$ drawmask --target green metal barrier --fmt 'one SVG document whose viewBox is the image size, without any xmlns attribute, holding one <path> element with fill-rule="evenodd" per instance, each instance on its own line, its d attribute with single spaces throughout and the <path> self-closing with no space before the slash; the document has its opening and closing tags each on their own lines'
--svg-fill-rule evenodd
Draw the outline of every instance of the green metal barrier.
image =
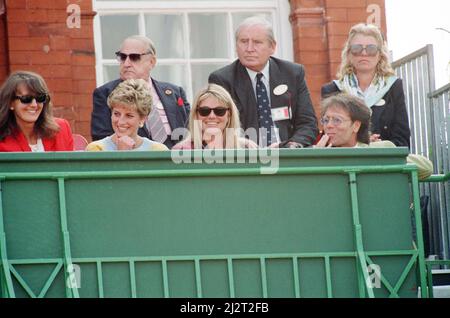
<svg viewBox="0 0 450 318">
<path fill-rule="evenodd" d="M 266 161 L 251 160 L 260 154 L 256 151 L 239 151 L 226 163 L 212 163 L 207 155 L 201 163 L 173 163 L 170 152 L 148 153 L 121 152 L 109 153 L 84 153 L 0 154 L 0 243 L 1 265 L 0 281 L 2 297 L 417 297 L 418 286 L 422 286 L 420 295 L 427 298 L 426 275 L 423 248 L 422 231 L 417 231 L 416 243 L 412 237 L 412 216 L 417 228 L 421 228 L 417 173 L 415 165 L 406 165 L 407 149 L 310 149 L 280 150 L 276 174 L 261 174 L 261 166 L 270 166 Z M 379 287 L 374 273 L 367 271 L 368 265 L 377 265 L 381 274 Z M 193 158 L 202 152 L 195 152 Z"/>
<path fill-rule="evenodd" d="M 432 298 L 434 297 L 433 292 L 433 288 L 431 288 L 433 285 L 433 279 L 432 272 L 433 266 L 450 266 L 450 260 L 449 260 L 443 259 L 445 260 L 429 260 L 425 261 L 425 263 L 427 271 L 427 282 L 429 287 L 429 297 Z M 433 175 L 428 178 L 425 180 L 422 181 L 424 182 L 448 182 L 449 179 L 450 181 L 450 172 L 445 174 Z"/>
</svg>

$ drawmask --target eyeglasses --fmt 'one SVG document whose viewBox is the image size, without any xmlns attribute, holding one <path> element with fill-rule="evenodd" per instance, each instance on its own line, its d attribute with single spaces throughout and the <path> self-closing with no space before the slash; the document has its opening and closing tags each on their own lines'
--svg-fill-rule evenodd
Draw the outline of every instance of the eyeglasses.
<svg viewBox="0 0 450 318">
<path fill-rule="evenodd" d="M 152 54 L 152 52 L 140 53 L 136 53 L 126 54 L 119 51 L 115 52 L 116 57 L 119 62 L 125 62 L 128 56 L 131 62 L 137 62 L 141 60 L 141 56 L 146 55 Z"/>
<path fill-rule="evenodd" d="M 46 102 L 48 97 L 47 94 L 40 94 L 36 96 L 28 95 L 20 96 L 16 96 L 13 98 L 18 99 L 19 99 L 21 103 L 25 104 L 29 104 L 34 100 L 32 99 L 36 100 L 37 103 L 42 103 Z"/>
<path fill-rule="evenodd" d="M 370 56 L 374 56 L 378 53 L 379 49 L 379 47 L 378 46 L 374 44 L 370 44 L 366 46 L 364 46 L 360 44 L 354 44 L 350 46 L 350 51 L 353 55 L 357 56 L 361 56 L 363 51 L 364 50 L 365 50 L 367 55 Z"/>
<path fill-rule="evenodd" d="M 348 119 L 342 119 L 335 117 L 327 118 L 329 117 L 323 117 L 321 120 L 322 125 L 325 126 L 331 123 L 335 126 L 339 126 L 345 122 L 350 120 Z"/>
<path fill-rule="evenodd" d="M 197 110 L 197 111 L 201 116 L 205 117 L 210 115 L 211 111 L 213 111 L 215 115 L 220 117 L 224 116 L 229 109 L 224 107 L 211 108 L 209 107 L 199 107 Z"/>
</svg>

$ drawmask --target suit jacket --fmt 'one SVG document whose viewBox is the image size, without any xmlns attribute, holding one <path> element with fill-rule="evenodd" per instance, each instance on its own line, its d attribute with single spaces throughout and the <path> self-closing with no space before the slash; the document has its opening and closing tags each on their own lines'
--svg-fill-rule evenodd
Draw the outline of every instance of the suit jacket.
<svg viewBox="0 0 450 318">
<path fill-rule="evenodd" d="M 164 108 L 172 131 L 177 128 L 186 127 L 190 110 L 190 106 L 187 101 L 185 92 L 182 88 L 169 83 L 156 81 L 152 79 L 153 84 Z M 107 104 L 107 99 L 110 94 L 122 80 L 117 79 L 101 86 L 95 89 L 93 93 L 93 110 L 91 116 L 91 133 L 93 141 L 102 139 L 114 133 L 111 122 L 111 112 Z M 146 126 L 138 130 L 138 135 L 151 139 L 151 135 Z M 171 140 L 169 135 L 164 144 L 170 149 L 180 140 Z M 179 107 L 178 102 L 180 96 L 184 104 Z"/>
<path fill-rule="evenodd" d="M 371 133 L 381 134 L 380 135 L 381 140 L 390 140 L 397 146 L 403 146 L 410 147 L 410 131 L 407 111 L 405 101 L 404 93 L 401 79 L 397 79 L 388 91 L 383 97 L 385 104 L 382 106 L 372 106 L 371 127 Z M 324 85 L 321 90 L 322 98 L 341 92 L 333 81 Z"/>
<path fill-rule="evenodd" d="M 318 133 L 317 120 L 312 105 L 309 92 L 305 80 L 305 74 L 303 66 L 298 64 L 271 57 L 269 67 L 271 108 L 275 108 L 289 106 L 293 118 L 274 122 L 279 129 L 280 141 L 294 141 L 306 146 L 312 145 Z M 254 128 L 259 129 L 257 108 L 255 95 L 251 80 L 245 67 L 237 60 L 234 62 L 210 74 L 209 78 L 209 82 L 223 86 L 231 95 L 239 111 L 241 124 L 243 129 Z M 288 85 L 288 91 L 281 95 L 274 95 L 273 89 L 282 84 Z"/>
<path fill-rule="evenodd" d="M 65 120 L 60 118 L 55 118 L 56 122 L 60 128 L 59 132 L 52 138 L 42 138 L 42 141 L 45 151 L 73 151 L 73 139 L 72 134 L 69 123 Z M 31 152 L 27 139 L 24 135 L 20 130 L 16 130 L 16 133 L 7 136 L 2 140 L 0 142 L 0 152 Z"/>
</svg>

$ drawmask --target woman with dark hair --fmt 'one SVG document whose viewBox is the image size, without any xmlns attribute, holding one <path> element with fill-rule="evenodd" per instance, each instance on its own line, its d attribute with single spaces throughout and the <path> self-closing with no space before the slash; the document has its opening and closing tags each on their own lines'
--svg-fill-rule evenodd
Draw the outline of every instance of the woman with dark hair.
<svg viewBox="0 0 450 318">
<path fill-rule="evenodd" d="M 403 88 L 401 79 L 397 78 L 389 62 L 387 45 L 379 28 L 374 25 L 360 23 L 352 27 L 347 40 L 342 51 L 341 63 L 337 75 L 337 79 L 323 86 L 321 92 L 323 98 L 339 92 L 347 93 L 362 98 L 371 114 L 371 129 L 370 141 L 389 140 L 397 146 L 410 146 L 410 130 Z"/>
<path fill-rule="evenodd" d="M 0 152 L 33 152 L 56 151 L 73 151 L 73 139 L 69 123 L 63 119 L 53 117 L 51 100 L 47 86 L 43 78 L 39 75 L 35 73 L 26 71 L 18 71 L 11 74 L 5 81 L 0 90 Z"/>
</svg>

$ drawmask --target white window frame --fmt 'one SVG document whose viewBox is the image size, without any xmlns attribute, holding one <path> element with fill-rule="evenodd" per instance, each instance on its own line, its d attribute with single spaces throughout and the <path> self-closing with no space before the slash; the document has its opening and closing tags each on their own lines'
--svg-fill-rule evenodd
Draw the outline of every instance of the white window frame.
<svg viewBox="0 0 450 318">
<path fill-rule="evenodd" d="M 227 13 L 228 17 L 228 23 L 231 24 L 231 13 L 254 11 L 256 12 L 263 11 L 269 11 L 272 15 L 273 27 L 277 44 L 277 49 L 274 55 L 281 58 L 292 61 L 293 59 L 293 45 L 291 25 L 289 21 L 290 7 L 289 0 L 271 0 L 253 1 L 237 0 L 223 1 L 221 0 L 201 1 L 104 1 L 93 0 L 93 7 L 97 14 L 94 20 L 94 42 L 96 54 L 96 72 L 97 86 L 104 84 L 103 65 L 116 65 L 119 63 L 114 59 L 103 59 L 102 48 L 102 38 L 100 22 L 100 16 L 107 15 L 127 14 L 139 16 L 139 34 L 145 34 L 145 14 L 158 14 L 183 13 L 184 28 L 188 29 L 187 13 L 199 13 L 203 12 L 214 13 Z M 158 64 L 162 65 L 179 64 L 187 65 L 188 80 L 192 78 L 190 56 L 186 58 L 180 59 L 167 59 L 158 58 Z M 201 59 L 201 61 L 196 60 L 193 64 L 210 63 L 222 63 L 227 64 L 234 60 L 227 58 L 221 58 L 217 59 Z M 230 51 L 228 56 L 235 57 L 235 45 L 234 34 L 230 34 Z M 192 82 L 188 81 L 188 87 L 184 87 L 188 95 L 192 95 Z M 190 43 L 186 40 L 184 43 L 186 52 L 190 52 L 189 47 Z"/>
</svg>

